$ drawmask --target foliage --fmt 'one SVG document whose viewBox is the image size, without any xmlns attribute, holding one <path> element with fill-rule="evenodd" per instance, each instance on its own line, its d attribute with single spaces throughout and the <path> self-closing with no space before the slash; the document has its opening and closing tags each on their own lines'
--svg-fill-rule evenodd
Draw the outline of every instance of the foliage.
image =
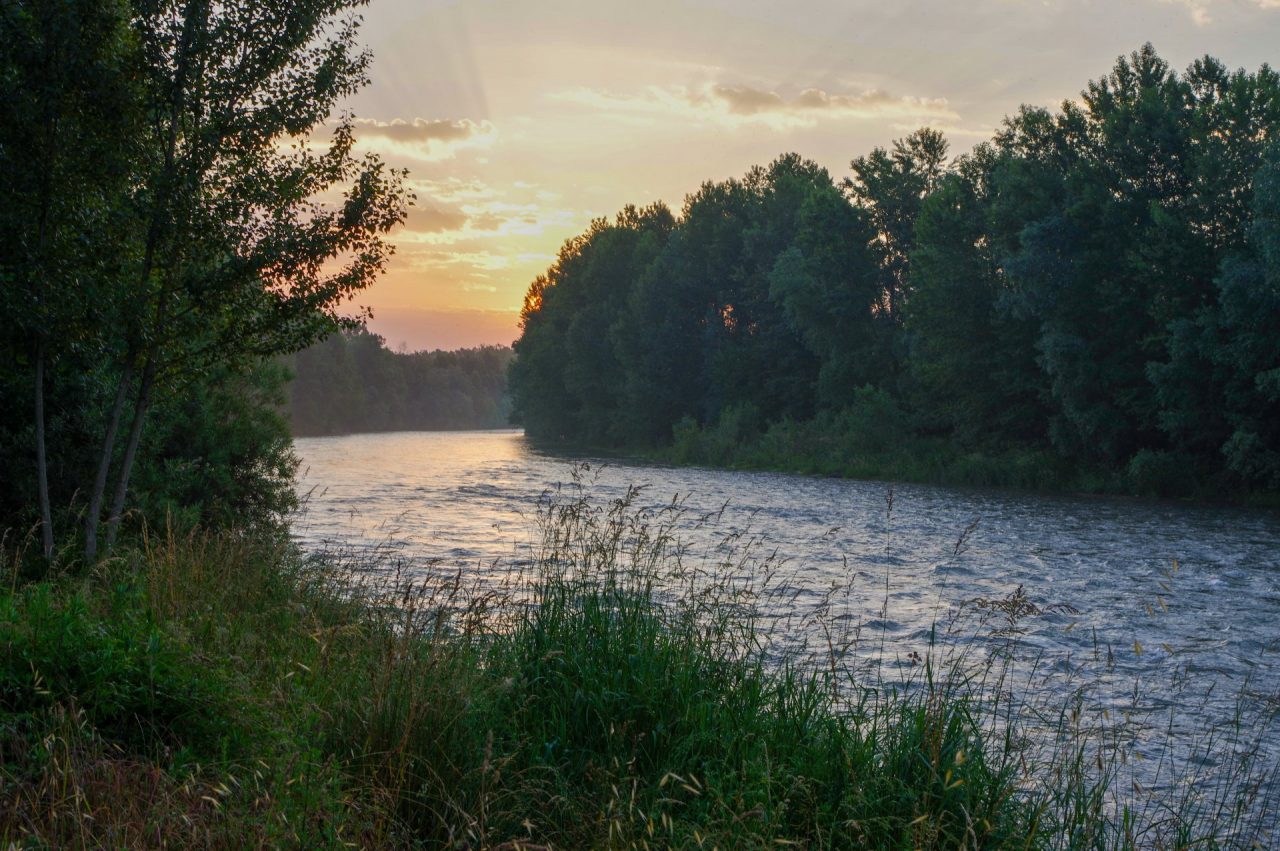
<svg viewBox="0 0 1280 851">
<path fill-rule="evenodd" d="M 198 523 L 215 528 L 242 526 L 279 527 L 294 506 L 293 472 L 296 464 L 287 423 L 278 411 L 283 403 L 286 373 L 278 364 L 260 362 L 235 368 L 223 365 L 174 387 L 157 402 L 133 479 L 134 508 L 124 521 L 135 530 L 145 517 L 154 522 Z M 100 377 L 113 374 L 104 366 L 68 359 L 65 364 L 81 363 L 83 371 L 50 388 L 49 442 L 59 448 L 49 472 L 53 493 L 68 495 L 67 502 L 54 518 L 64 529 L 73 521 L 75 506 L 69 498 L 82 483 L 83 470 L 95 464 L 95 443 L 111 398 Z M 0 452 L 0 517 L 12 522 L 27 516 L 35 497 L 25 400 L 29 387 L 25 376 L 0 373 L 0 410 L 11 415 L 0 419 L 5 450 Z"/>
<path fill-rule="evenodd" d="M 79 593 L 57 594 L 50 587 L 34 586 L 0 601 L 0 711 L 4 724 L 12 725 L 57 705 L 78 707 L 95 730 L 107 740 L 146 751 L 161 747 L 184 748 L 209 757 L 222 757 L 235 731 L 226 701 L 227 686 L 217 670 L 162 632 L 133 590 L 124 585 L 108 590 L 105 600 L 92 600 Z M 105 611 L 92 611 L 92 604 L 101 604 Z"/>
<path fill-rule="evenodd" d="M 1274 491 L 1280 481 L 1279 307 L 1276 296 L 1279 77 L 1271 68 L 1231 72 L 1209 56 L 1177 74 L 1148 45 L 1124 58 L 1058 112 L 1024 106 L 989 142 L 948 163 L 945 138 L 929 128 L 855 160 L 839 187 L 820 167 L 789 154 L 736 180 L 706 184 L 688 198 L 680 217 L 618 267 L 597 259 L 613 251 L 618 227 L 601 222 L 565 246 L 555 266 L 530 289 L 512 382 L 515 412 L 534 438 L 638 449 L 669 448 L 668 456 L 688 462 L 775 466 L 938 480 L 981 469 L 980 479 L 1011 484 L 1027 481 L 1203 497 Z M 894 446 L 872 446 L 847 417 L 892 422 Z M 1018 459 L 1037 458 L 1046 469 L 1029 477 Z M 884 398 L 901 413 L 884 419 Z M 839 447 L 859 443 L 857 461 Z"/>
<path fill-rule="evenodd" d="M 263 361 L 246 372 L 219 366 L 158 403 L 154 425 L 147 435 L 144 456 L 137 475 L 136 495 L 140 517 L 163 518 L 180 525 L 213 528 L 277 528 L 297 505 L 293 477 L 299 462 L 293 451 L 288 423 L 279 411 L 285 400 L 286 371 L 278 364 Z"/>
<path fill-rule="evenodd" d="M 356 43 L 362 0 L 275 0 L 243 4 L 187 0 L 35 0 L 0 6 L 0 305 L 10 319 L 1 335 L 0 444 L 4 449 L 0 528 L 40 528 L 44 558 L 52 561 L 55 531 L 73 518 L 82 525 L 84 562 L 97 561 L 102 523 L 108 550 L 131 506 L 159 513 L 172 508 L 217 523 L 243 509 L 253 523 L 285 510 L 290 460 L 285 437 L 270 412 L 263 361 L 291 352 L 359 320 L 343 314 L 344 305 L 377 277 L 393 250 L 384 235 L 402 220 L 409 200 L 400 171 L 387 169 L 375 155 L 355 156 L 353 116 L 330 117 L 338 104 L 366 83 L 369 54 Z"/>
</svg>

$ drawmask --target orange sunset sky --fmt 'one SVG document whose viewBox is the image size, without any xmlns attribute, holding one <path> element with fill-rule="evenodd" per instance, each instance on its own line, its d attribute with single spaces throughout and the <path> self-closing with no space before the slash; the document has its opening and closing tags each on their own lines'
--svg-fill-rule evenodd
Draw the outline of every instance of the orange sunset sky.
<svg viewBox="0 0 1280 851">
<path fill-rule="evenodd" d="M 418 203 L 394 238 L 398 251 L 387 274 L 357 300 L 375 312 L 370 326 L 394 348 L 431 349 L 511 342 L 518 334 L 518 309 L 529 282 L 549 265 L 560 245 L 599 215 L 612 216 L 622 205 L 663 199 L 675 209 L 703 180 L 731 178 L 788 150 L 816 159 L 838 178 L 847 174 L 849 160 L 925 124 L 946 130 L 955 154 L 990 136 L 1002 118 L 1023 103 L 1054 106 L 1109 69 L 1115 58 L 1149 41 L 1179 70 L 1206 52 L 1234 67 L 1254 68 L 1280 58 L 1280 0 L 971 0 L 967 2 L 767 2 L 763 0 L 444 2 L 440 0 L 371 0 L 362 37 L 373 52 L 372 84 L 346 105 L 359 116 L 358 143 L 409 172 Z"/>
</svg>

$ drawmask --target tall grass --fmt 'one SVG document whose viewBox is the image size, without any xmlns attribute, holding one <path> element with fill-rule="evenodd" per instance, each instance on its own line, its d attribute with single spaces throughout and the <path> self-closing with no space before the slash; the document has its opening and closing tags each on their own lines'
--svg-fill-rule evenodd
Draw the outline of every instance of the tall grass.
<svg viewBox="0 0 1280 851">
<path fill-rule="evenodd" d="M 1092 715 L 1086 689 L 1048 706 L 1029 685 L 1037 674 L 1015 660 L 1017 621 L 1041 611 L 1026 597 L 984 602 L 985 642 L 952 642 L 943 623 L 927 651 L 887 666 L 858 659 L 866 634 L 842 632 L 830 606 L 818 606 L 802 629 L 821 638 L 815 645 L 777 632 L 778 561 L 730 535 L 712 558 L 693 558 L 674 533 L 685 519 L 679 506 L 646 508 L 633 492 L 604 504 L 577 492 L 547 500 L 539 513 L 540 540 L 527 567 L 497 589 L 441 569 L 400 570 L 348 552 L 307 558 L 283 540 L 164 531 L 90 575 L 15 586 L 0 598 L 0 844 L 63 847 L 318 847 L 583 848 L 1197 848 L 1266 846 L 1276 840 L 1275 767 L 1236 759 L 1248 737 L 1205 741 L 1204 753 L 1231 761 L 1231 770 L 1198 784 L 1194 758 L 1169 764 L 1174 777 L 1159 794 L 1133 788 L 1123 726 Z"/>
</svg>

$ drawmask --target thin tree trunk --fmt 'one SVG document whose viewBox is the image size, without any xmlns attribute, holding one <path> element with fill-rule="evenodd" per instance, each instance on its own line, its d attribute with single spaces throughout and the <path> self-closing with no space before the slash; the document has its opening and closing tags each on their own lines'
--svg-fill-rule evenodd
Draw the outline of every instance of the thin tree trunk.
<svg viewBox="0 0 1280 851">
<path fill-rule="evenodd" d="M 124 363 L 104 440 L 98 468 L 90 498 L 90 502 L 85 519 L 85 559 L 88 564 L 93 564 L 97 556 L 97 540 L 102 508 L 119 426 L 132 376 L 133 355 L 131 351 Z"/>
<path fill-rule="evenodd" d="M 52 184 L 57 163 L 58 117 L 49 98 L 44 105 L 44 148 L 46 159 L 43 165 L 40 193 L 37 245 L 37 274 L 36 305 L 40 323 L 44 326 L 38 332 L 35 371 L 35 394 L 34 403 L 38 496 L 41 514 L 42 548 L 46 562 L 53 557 L 53 531 L 48 478 L 45 401 L 45 373 L 50 321 L 44 308 L 48 258 L 49 224 L 52 202 Z M 46 29 L 46 51 L 44 55 L 47 73 L 54 57 L 49 47 L 50 35 Z"/>
<path fill-rule="evenodd" d="M 161 232 L 169 214 L 181 117 L 186 98 L 190 53 L 197 25 L 203 27 L 207 4 L 200 15 L 203 0 L 189 0 L 183 11 L 183 28 L 175 73 L 164 154 L 164 165 L 159 180 L 158 192 L 148 230 L 140 279 L 144 290 L 156 265 L 156 256 L 162 236 Z M 128 484 L 150 399 L 158 353 L 153 346 L 147 357 L 135 402 L 133 423 L 122 460 L 107 526 L 106 548 L 110 549 L 114 543 L 128 490 Z M 88 521 L 93 527 L 93 547 L 86 533 L 86 557 L 91 563 L 96 556 L 96 533 L 110 457 L 110 448 L 104 454 L 104 465 L 98 469 L 102 488 L 96 488 L 97 504 Z M 108 444 L 113 447 L 127 382 L 123 380 L 109 432 Z M 134 352 L 131 348 L 124 378 L 128 378 Z M 162 317 L 164 313 L 163 292 L 156 312 Z M 155 326 L 159 332 L 161 322 Z"/>
<path fill-rule="evenodd" d="M 44 380 L 45 362 L 45 346 L 42 340 L 38 348 L 35 367 L 35 407 L 36 449 L 38 473 L 38 488 L 41 514 L 42 542 L 44 556 L 47 562 L 52 559 L 54 542 L 47 468 L 45 421 Z"/>
<path fill-rule="evenodd" d="M 119 472 L 111 510 L 107 524 L 105 548 L 108 552 L 113 547 L 124 510 L 131 470 L 134 463 L 146 415 L 149 408 L 151 392 L 156 374 L 156 357 L 154 353 L 148 357 L 141 380 L 135 404 L 133 421 Z"/>
</svg>

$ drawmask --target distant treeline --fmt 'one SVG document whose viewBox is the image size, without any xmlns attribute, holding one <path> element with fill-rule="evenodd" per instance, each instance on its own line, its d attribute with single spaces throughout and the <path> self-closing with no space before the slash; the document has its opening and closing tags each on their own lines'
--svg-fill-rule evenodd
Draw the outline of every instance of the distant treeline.
<svg viewBox="0 0 1280 851">
<path fill-rule="evenodd" d="M 487 346 L 463 350 L 398 353 L 388 349 L 383 338 L 367 331 L 340 333 L 292 356 L 289 364 L 295 376 L 288 391 L 288 414 L 295 436 L 384 431 L 491 428 L 508 426 L 507 372 L 514 353 L 506 346 Z"/>
<path fill-rule="evenodd" d="M 627 209 L 566 243 L 557 260 L 528 290 L 511 382 L 516 414 L 531 436 L 621 447 L 660 447 L 684 460 L 949 480 L 1209 495 L 1280 489 L 1280 81 L 1272 69 L 1232 72 L 1210 57 L 1177 74 L 1147 44 L 1056 112 L 1025 106 L 991 140 L 951 161 L 943 134 L 927 128 L 851 162 L 851 176 L 838 182 L 816 164 L 790 153 L 740 179 L 705 184 L 687 199 L 679 218 L 663 205 Z"/>
</svg>

